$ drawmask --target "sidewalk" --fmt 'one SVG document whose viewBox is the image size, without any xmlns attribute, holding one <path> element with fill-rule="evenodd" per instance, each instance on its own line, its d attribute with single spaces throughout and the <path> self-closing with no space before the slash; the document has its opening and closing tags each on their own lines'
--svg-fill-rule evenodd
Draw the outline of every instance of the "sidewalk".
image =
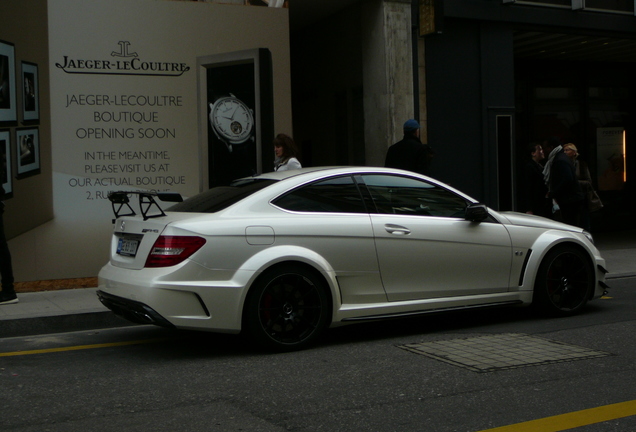
<svg viewBox="0 0 636 432">
<path fill-rule="evenodd" d="M 99 302 L 95 292 L 98 288 L 81 288 L 77 289 L 56 290 L 27 293 L 19 293 L 19 303 L 0 306 L 0 338 L 84 330 L 122 326 L 135 325 L 116 316 Z M 636 276 L 636 230 L 594 234 L 596 244 L 605 260 L 609 271 L 607 277 L 611 292 L 611 280 L 616 278 Z"/>
</svg>

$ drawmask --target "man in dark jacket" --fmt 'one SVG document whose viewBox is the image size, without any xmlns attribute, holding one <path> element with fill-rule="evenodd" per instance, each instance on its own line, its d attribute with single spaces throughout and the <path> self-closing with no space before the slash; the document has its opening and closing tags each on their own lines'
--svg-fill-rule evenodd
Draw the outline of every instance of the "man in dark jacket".
<svg viewBox="0 0 636 432">
<path fill-rule="evenodd" d="M 545 182 L 543 172 L 544 167 L 540 164 L 545 158 L 544 152 L 541 144 L 535 142 L 530 145 L 529 150 L 530 159 L 527 162 L 524 168 L 524 193 L 522 197 L 522 201 L 523 211 L 527 213 L 550 218 L 552 215 L 552 208 L 551 201 L 547 198 L 548 194 L 548 189 Z"/>
<path fill-rule="evenodd" d="M 392 145 L 388 150 L 385 161 L 385 167 L 402 169 L 411 171 L 426 175 L 430 175 L 430 162 L 432 158 L 432 150 L 428 144 L 423 144 L 420 140 L 420 125 L 416 120 L 410 119 L 403 125 L 404 136 L 402 140 Z"/>
<path fill-rule="evenodd" d="M 3 201 L 5 197 L 5 192 L 0 182 L 0 273 L 2 286 L 2 290 L 0 292 L 0 305 L 4 304 L 17 303 L 18 299 L 13 287 L 14 280 L 11 257 L 4 231 L 3 217 L 4 207 Z M 4 176 L 0 176 L 0 178 L 4 178 Z"/>
<path fill-rule="evenodd" d="M 572 225 L 581 226 L 580 218 L 584 197 L 579 183 L 577 179 L 574 165 L 571 159 L 564 153 L 562 145 L 556 139 L 550 138 L 544 144 L 545 152 L 549 154 L 543 173 L 549 190 L 548 197 L 555 200 L 561 211 L 563 222 Z"/>
</svg>

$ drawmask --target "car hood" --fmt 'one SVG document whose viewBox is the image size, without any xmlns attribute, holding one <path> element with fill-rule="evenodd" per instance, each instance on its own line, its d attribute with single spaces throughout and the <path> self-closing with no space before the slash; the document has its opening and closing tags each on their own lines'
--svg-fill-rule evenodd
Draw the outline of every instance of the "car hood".
<svg viewBox="0 0 636 432">
<path fill-rule="evenodd" d="M 506 224 L 521 226 L 549 229 L 555 229 L 574 232 L 583 232 L 581 228 L 559 222 L 539 216 L 515 212 L 499 212 L 496 213 L 504 219 Z"/>
</svg>

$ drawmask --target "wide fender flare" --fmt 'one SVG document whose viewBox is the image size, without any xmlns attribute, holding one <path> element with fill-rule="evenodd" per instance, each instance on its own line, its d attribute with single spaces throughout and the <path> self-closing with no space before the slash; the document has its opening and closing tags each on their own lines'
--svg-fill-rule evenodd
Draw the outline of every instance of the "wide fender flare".
<svg viewBox="0 0 636 432">
<path fill-rule="evenodd" d="M 298 246 L 283 245 L 279 246 L 274 246 L 263 250 L 251 256 L 248 260 L 244 262 L 241 268 L 249 270 L 249 280 L 245 281 L 245 285 L 248 289 L 244 290 L 244 295 L 241 300 L 244 305 L 245 299 L 253 284 L 263 272 L 278 264 L 293 262 L 297 262 L 305 264 L 313 268 L 321 274 L 328 284 L 334 308 L 341 304 L 340 292 L 335 271 L 328 261 L 321 255 L 310 249 Z"/>
<path fill-rule="evenodd" d="M 534 242 L 531 247 L 532 253 L 528 261 L 521 290 L 526 291 L 530 291 L 534 290 L 535 283 L 538 270 L 544 258 L 551 250 L 560 245 L 571 244 L 576 245 L 588 255 L 590 262 L 594 265 L 596 258 L 591 251 L 595 250 L 595 246 L 585 238 L 572 232 L 566 232 L 559 230 L 550 230 L 541 234 Z"/>
</svg>

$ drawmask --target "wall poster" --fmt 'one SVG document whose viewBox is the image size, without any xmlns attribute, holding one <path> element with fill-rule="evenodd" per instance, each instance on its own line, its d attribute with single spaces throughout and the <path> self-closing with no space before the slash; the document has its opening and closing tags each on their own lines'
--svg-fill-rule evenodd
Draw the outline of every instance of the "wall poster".
<svg viewBox="0 0 636 432">
<path fill-rule="evenodd" d="M 0 41 L 0 122 L 17 122 L 16 96 L 15 61 L 15 49 L 14 45 L 8 42 Z"/>
<path fill-rule="evenodd" d="M 38 128 L 21 128 L 16 130 L 16 178 L 20 179 L 41 173 L 40 172 L 40 155 L 39 132 Z"/>
<path fill-rule="evenodd" d="M 5 192 L 5 198 L 8 198 L 12 197 L 13 188 L 12 187 L 12 177 L 11 154 L 11 150 L 10 129 L 2 129 L 0 132 L 0 182 Z"/>
<path fill-rule="evenodd" d="M 202 189 L 229 184 L 232 180 L 262 173 L 264 169 L 264 153 L 268 155 L 267 160 L 272 159 L 267 143 L 273 139 L 273 104 L 271 62 L 271 55 L 268 49 L 257 49 L 203 57 L 198 60 L 201 121 L 203 138 L 202 149 L 202 183 L 207 177 L 207 184 L 202 184 Z"/>
<path fill-rule="evenodd" d="M 24 122 L 39 121 L 39 95 L 38 72 L 38 66 L 33 63 L 22 61 L 22 88 L 23 99 L 22 117 Z"/>
</svg>

